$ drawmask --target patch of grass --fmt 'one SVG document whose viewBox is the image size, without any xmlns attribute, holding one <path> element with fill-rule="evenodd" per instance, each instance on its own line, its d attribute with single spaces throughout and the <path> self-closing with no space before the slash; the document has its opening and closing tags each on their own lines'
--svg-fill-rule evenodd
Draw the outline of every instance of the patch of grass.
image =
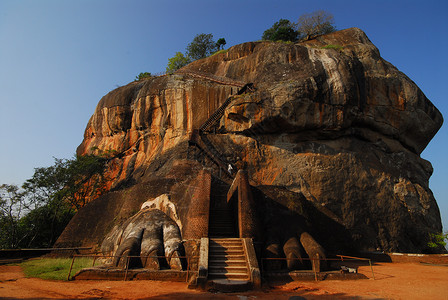
<svg viewBox="0 0 448 300">
<path fill-rule="evenodd" d="M 339 45 L 332 44 L 326 45 L 320 48 L 325 49 L 333 49 L 338 51 L 342 51 L 343 50 L 343 46 Z"/>
<path fill-rule="evenodd" d="M 223 50 L 219 50 L 210 55 L 210 57 L 215 56 L 215 55 L 228 52 L 228 49 L 221 49 Z"/>
<path fill-rule="evenodd" d="M 34 259 L 26 261 L 20 264 L 23 270 L 26 277 L 34 277 L 43 279 L 58 280 L 67 280 L 68 274 L 72 260 L 72 258 L 43 258 L 41 259 Z M 76 258 L 72 269 L 71 274 L 73 275 L 80 270 L 84 268 L 92 266 L 93 259 L 91 258 L 79 257 L 81 258 Z"/>
<path fill-rule="evenodd" d="M 277 40 L 274 42 L 276 43 L 291 44 L 295 44 L 291 41 Z"/>
</svg>

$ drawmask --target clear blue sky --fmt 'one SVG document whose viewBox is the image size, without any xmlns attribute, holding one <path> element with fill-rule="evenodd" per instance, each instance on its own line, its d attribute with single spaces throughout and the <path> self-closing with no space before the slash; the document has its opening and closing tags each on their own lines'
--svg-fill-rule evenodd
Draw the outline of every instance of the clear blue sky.
<svg viewBox="0 0 448 300">
<path fill-rule="evenodd" d="M 248 41 L 259 40 L 263 32 L 281 18 L 296 21 L 301 14 L 323 9 L 333 13 L 338 30 L 356 26 L 365 31 L 370 39 L 379 49 L 382 56 L 410 77 L 447 118 L 448 104 L 446 88 L 448 84 L 448 0 L 404 1 L 333 1 L 265 0 L 250 1 L 180 0 L 176 1 L 108 0 L 0 0 L 0 183 L 21 184 L 34 173 L 34 168 L 53 165 L 53 158 L 71 158 L 82 140 L 85 127 L 100 98 L 118 85 L 123 85 L 133 80 L 138 73 L 147 71 L 154 73 L 164 71 L 168 60 L 177 51 L 184 52 L 187 45 L 197 33 L 212 33 L 216 39 L 223 37 L 227 40 L 227 47 Z M 448 131 L 446 123 L 421 156 L 433 163 L 434 171 L 430 185 L 441 210 L 445 230 L 448 230 Z"/>
</svg>

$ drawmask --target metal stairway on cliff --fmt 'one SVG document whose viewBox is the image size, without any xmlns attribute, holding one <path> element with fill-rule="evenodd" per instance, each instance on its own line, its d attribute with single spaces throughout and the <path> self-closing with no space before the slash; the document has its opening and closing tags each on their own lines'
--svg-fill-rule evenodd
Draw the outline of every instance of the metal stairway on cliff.
<svg viewBox="0 0 448 300">
<path fill-rule="evenodd" d="M 207 132 L 224 114 L 224 112 L 228 105 L 231 103 L 234 98 L 233 96 L 230 96 L 203 124 L 199 129 L 199 132 L 202 133 Z M 237 95 L 240 95 L 244 93 L 248 90 L 250 91 L 254 90 L 254 88 L 253 83 L 247 83 L 238 91 Z"/>
</svg>

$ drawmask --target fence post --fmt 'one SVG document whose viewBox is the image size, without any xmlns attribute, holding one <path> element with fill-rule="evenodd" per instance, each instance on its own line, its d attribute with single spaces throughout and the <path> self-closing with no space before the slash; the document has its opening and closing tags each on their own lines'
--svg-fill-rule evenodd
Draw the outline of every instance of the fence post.
<svg viewBox="0 0 448 300">
<path fill-rule="evenodd" d="M 72 259 L 72 260 L 69 271 L 67 279 L 68 282 L 70 279 L 70 277 L 72 269 L 76 255 L 74 255 Z"/>
<path fill-rule="evenodd" d="M 186 278 L 186 282 L 188 282 L 189 275 L 190 263 L 190 257 L 186 257 L 187 259 L 187 271 Z"/>
<path fill-rule="evenodd" d="M 128 280 L 127 279 L 127 276 L 129 264 L 129 256 L 127 256 L 126 266 L 125 270 L 125 274 L 124 281 Z"/>
<path fill-rule="evenodd" d="M 373 269 L 372 264 L 370 259 L 369 258 L 369 263 L 371 270 L 374 281 L 375 279 L 374 273 Z"/>
</svg>

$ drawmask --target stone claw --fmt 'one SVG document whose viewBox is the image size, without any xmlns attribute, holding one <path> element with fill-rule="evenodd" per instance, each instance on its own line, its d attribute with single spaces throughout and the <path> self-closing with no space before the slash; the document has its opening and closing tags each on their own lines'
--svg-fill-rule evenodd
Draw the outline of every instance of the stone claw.
<svg viewBox="0 0 448 300">
<path fill-rule="evenodd" d="M 117 249 L 114 254 L 113 266 L 121 268 L 125 268 L 128 263 L 128 268 L 144 268 L 158 270 L 167 267 L 177 270 L 183 270 L 182 260 L 181 262 L 182 243 L 181 234 L 179 228 L 175 222 L 163 212 L 157 209 L 144 209 L 135 215 L 109 235 L 116 238 L 106 239 L 101 248 L 108 249 Z M 111 241 L 115 245 L 108 245 Z"/>
</svg>

